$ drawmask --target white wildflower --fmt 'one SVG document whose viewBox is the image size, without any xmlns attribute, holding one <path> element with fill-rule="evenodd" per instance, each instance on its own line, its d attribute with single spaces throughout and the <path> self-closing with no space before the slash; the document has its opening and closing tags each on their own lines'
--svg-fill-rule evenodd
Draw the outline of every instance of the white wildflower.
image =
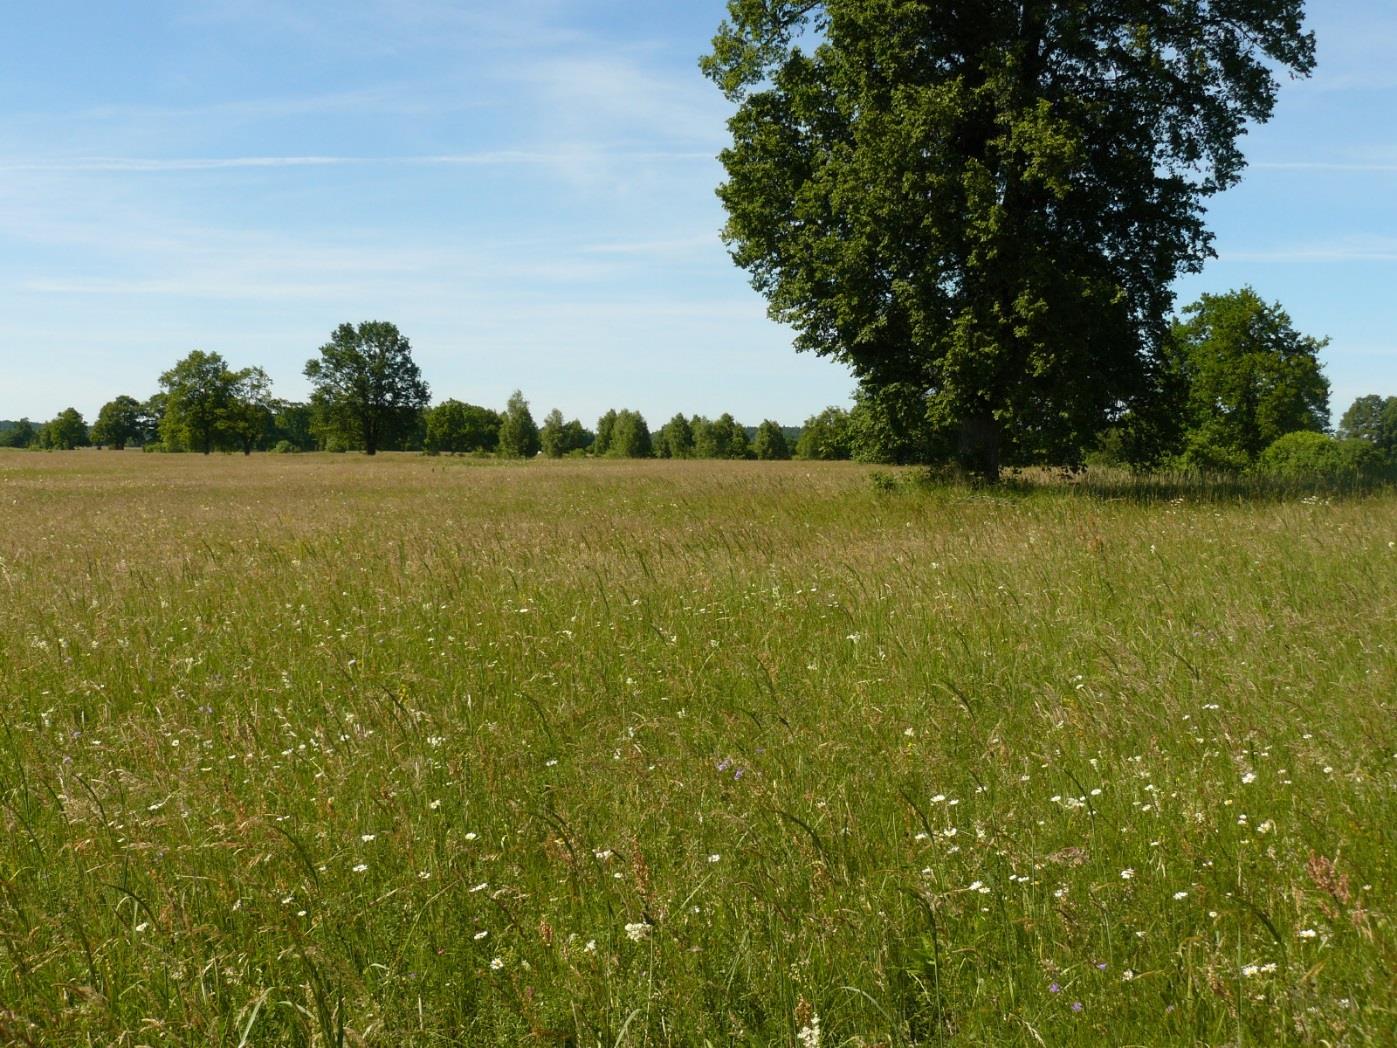
<svg viewBox="0 0 1397 1048">
<path fill-rule="evenodd" d="M 650 924 L 646 922 L 639 922 L 635 923 L 628 923 L 623 927 L 628 938 L 635 942 L 641 942 L 649 938 L 652 928 Z"/>
</svg>

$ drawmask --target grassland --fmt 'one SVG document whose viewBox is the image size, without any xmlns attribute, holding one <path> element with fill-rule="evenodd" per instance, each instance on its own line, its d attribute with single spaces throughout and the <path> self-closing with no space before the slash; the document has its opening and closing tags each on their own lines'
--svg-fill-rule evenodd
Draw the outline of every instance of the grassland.
<svg viewBox="0 0 1397 1048">
<path fill-rule="evenodd" d="M 1394 1043 L 1397 869 L 1397 496 L 1267 499 L 1109 497 L 1058 487 L 988 494 L 953 488 L 878 492 L 863 467 L 829 464 L 497 464 L 414 457 L 173 457 L 93 453 L 0 455 L 0 1043 L 44 1045 L 1237 1045 Z"/>
</svg>

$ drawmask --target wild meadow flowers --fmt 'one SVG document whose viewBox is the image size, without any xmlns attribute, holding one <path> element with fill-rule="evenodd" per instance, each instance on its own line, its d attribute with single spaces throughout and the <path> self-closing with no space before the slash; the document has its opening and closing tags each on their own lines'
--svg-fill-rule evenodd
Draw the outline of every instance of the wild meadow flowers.
<svg viewBox="0 0 1397 1048">
<path fill-rule="evenodd" d="M 389 456 L 194 460 L 95 454 L 0 456 L 0 868 L 0 1044 L 340 1043 L 525 1044 L 965 1044 L 1384 1043 L 1395 998 L 1384 960 L 1393 950 L 1396 645 L 1380 627 L 1397 613 L 1397 497 L 1315 504 L 1093 494 L 1051 482 L 1039 489 L 874 491 L 856 464 L 491 463 Z"/>
</svg>

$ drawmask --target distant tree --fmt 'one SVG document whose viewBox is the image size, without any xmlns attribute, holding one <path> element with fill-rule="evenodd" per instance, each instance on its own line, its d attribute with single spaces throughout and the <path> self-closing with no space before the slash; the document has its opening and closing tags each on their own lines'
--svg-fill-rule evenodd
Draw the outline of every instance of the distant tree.
<svg viewBox="0 0 1397 1048">
<path fill-rule="evenodd" d="M 540 431 L 540 443 L 542 452 L 548 457 L 559 458 L 574 452 L 584 450 L 588 445 L 588 434 L 579 420 L 564 421 L 561 411 L 554 409 L 546 418 L 543 426 Z"/>
<path fill-rule="evenodd" d="M 138 421 L 140 432 L 138 443 L 145 447 L 161 441 L 161 426 L 165 413 L 168 396 L 163 392 L 156 392 L 142 403 Z"/>
<path fill-rule="evenodd" d="M 771 420 L 764 420 L 758 428 L 751 449 L 758 460 L 787 460 L 791 458 L 791 452 L 783 430 L 777 423 Z"/>
<path fill-rule="evenodd" d="M 614 429 L 618 416 L 618 411 L 611 409 L 601 416 L 598 420 L 591 450 L 594 455 L 603 456 L 609 453 L 612 442 Z"/>
<path fill-rule="evenodd" d="M 82 415 L 74 408 L 68 408 L 42 427 L 38 435 L 38 445 L 44 448 L 54 450 L 71 450 L 89 445 L 89 432 Z"/>
<path fill-rule="evenodd" d="M 1343 438 L 1367 441 L 1392 462 L 1397 465 L 1397 396 L 1390 396 L 1385 399 L 1377 395 L 1358 397 L 1345 413 L 1339 425 L 1338 435 Z"/>
<path fill-rule="evenodd" d="M 745 430 L 734 421 L 732 414 L 725 413 L 714 421 L 697 415 L 690 423 L 693 434 L 695 457 L 714 459 L 742 459 L 748 457 L 749 449 Z"/>
<path fill-rule="evenodd" d="M 421 411 L 429 404 L 429 389 L 412 357 L 409 340 L 391 323 L 371 321 L 357 325 L 342 324 L 332 333 L 331 340 L 320 348 L 321 357 L 308 361 L 303 372 L 314 386 L 313 401 L 317 405 L 321 431 L 346 446 L 360 446 L 367 455 L 374 455 L 397 435 L 418 425 Z"/>
<path fill-rule="evenodd" d="M 188 447 L 206 455 L 233 439 L 231 424 L 238 387 L 247 373 L 230 371 L 222 355 L 195 350 L 159 378 L 165 394 L 164 410 L 160 425 L 162 439 L 168 444 Z"/>
<path fill-rule="evenodd" d="M 1266 304 L 1250 287 L 1223 295 L 1206 294 L 1186 309 L 1173 330 L 1175 365 L 1182 373 L 1187 396 L 1182 412 L 1185 422 L 1183 461 L 1186 466 L 1208 470 L 1242 469 L 1256 462 L 1262 451 L 1288 432 L 1324 432 L 1329 424 L 1329 385 L 1317 356 L 1329 341 L 1300 334 L 1279 304 Z"/>
<path fill-rule="evenodd" d="M 499 453 L 505 457 L 520 458 L 531 458 L 537 455 L 541 448 L 539 431 L 521 391 L 517 390 L 509 399 L 499 431 Z"/>
<path fill-rule="evenodd" d="M 812 460 L 839 460 L 852 458 L 851 439 L 848 411 L 832 405 L 820 413 L 807 419 L 795 449 L 796 458 Z"/>
<path fill-rule="evenodd" d="M 92 427 L 90 437 L 93 444 L 100 448 L 110 445 L 115 450 L 123 450 L 127 444 L 138 442 L 141 434 L 141 403 L 130 396 L 121 395 L 104 405 Z"/>
<path fill-rule="evenodd" d="M 623 410 L 617 413 L 606 454 L 613 457 L 630 458 L 650 458 L 653 451 L 652 439 L 645 419 L 638 411 Z"/>
<path fill-rule="evenodd" d="M 449 399 L 429 409 L 427 413 L 425 442 L 426 450 L 433 453 L 458 454 L 473 450 L 473 427 L 465 404 L 459 400 Z"/>
<path fill-rule="evenodd" d="M 236 378 L 226 416 L 226 430 L 246 456 L 265 443 L 272 433 L 277 403 L 271 392 L 271 379 L 261 367 L 252 367 L 236 373 Z"/>
<path fill-rule="evenodd" d="M 694 442 L 693 431 L 688 419 L 682 414 L 677 414 L 664 425 L 655 436 L 654 450 L 657 457 L 671 459 L 686 459 L 694 456 Z"/>
<path fill-rule="evenodd" d="M 318 444 L 313 429 L 314 411 L 308 403 L 281 401 L 274 402 L 271 432 L 268 439 L 273 445 L 288 444 L 293 449 L 299 451 L 308 451 L 315 450 Z"/>
<path fill-rule="evenodd" d="M 38 438 L 38 431 L 28 418 L 21 418 L 2 433 L 0 433 L 0 447 L 21 448 L 27 448 L 33 446 Z"/>
</svg>

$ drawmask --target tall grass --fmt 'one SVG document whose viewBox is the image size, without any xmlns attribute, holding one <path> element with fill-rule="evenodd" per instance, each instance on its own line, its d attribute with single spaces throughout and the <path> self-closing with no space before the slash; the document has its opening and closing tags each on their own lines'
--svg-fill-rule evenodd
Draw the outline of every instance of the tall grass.
<svg viewBox="0 0 1397 1048">
<path fill-rule="evenodd" d="M 1397 853 L 1397 497 L 1123 498 L 1049 485 L 992 494 L 947 487 L 879 493 L 864 468 L 830 463 L 488 463 L 399 457 L 0 456 L 0 1044 L 437 1045 L 1392 1044 Z"/>
</svg>

